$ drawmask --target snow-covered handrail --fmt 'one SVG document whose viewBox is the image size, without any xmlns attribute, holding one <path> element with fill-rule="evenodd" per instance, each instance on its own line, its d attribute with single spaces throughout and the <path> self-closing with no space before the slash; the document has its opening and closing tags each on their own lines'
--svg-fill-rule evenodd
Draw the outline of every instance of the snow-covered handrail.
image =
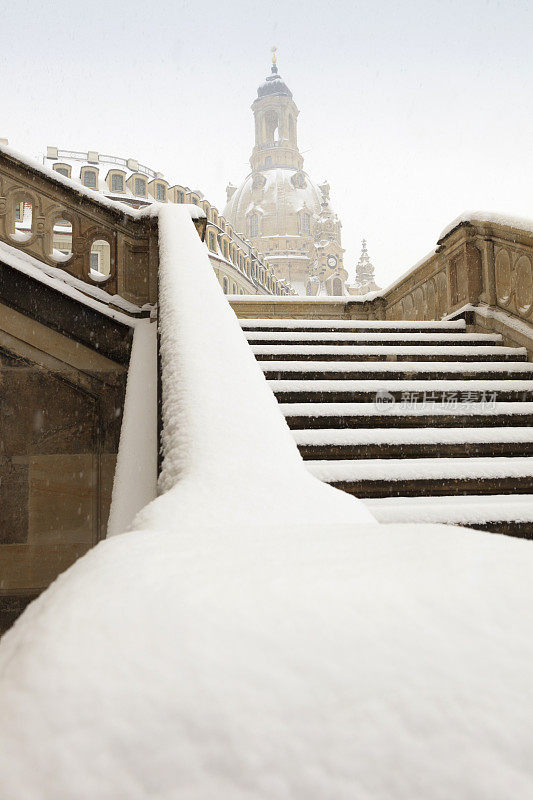
<svg viewBox="0 0 533 800">
<path fill-rule="evenodd" d="M 305 524 L 311 522 L 340 522 L 372 519 L 359 501 L 316 480 L 306 470 L 284 419 L 210 265 L 207 254 L 185 208 L 165 205 L 159 209 L 160 299 L 160 342 L 162 371 L 163 461 L 159 484 L 162 495 L 138 515 L 135 526 L 158 523 L 167 527 L 202 523 L 213 525 L 288 522 Z"/>
</svg>

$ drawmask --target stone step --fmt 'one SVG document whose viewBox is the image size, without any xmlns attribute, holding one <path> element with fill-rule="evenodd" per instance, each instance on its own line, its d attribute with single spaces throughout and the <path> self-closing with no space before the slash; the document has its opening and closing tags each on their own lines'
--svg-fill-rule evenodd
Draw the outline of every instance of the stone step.
<svg viewBox="0 0 533 800">
<path fill-rule="evenodd" d="M 313 429 L 293 430 L 293 436 L 304 460 L 317 460 L 413 458 L 463 457 L 490 456 L 533 456 L 533 429 L 529 427 L 515 427 L 489 428 L 472 428 L 336 429 Z"/>
<path fill-rule="evenodd" d="M 477 346 L 459 345 L 437 346 L 430 345 L 404 346 L 370 345 L 363 346 L 343 345 L 273 345 L 251 345 L 252 351 L 258 360 L 326 360 L 343 361 L 348 360 L 353 362 L 366 361 L 383 361 L 387 360 L 406 361 L 412 360 L 421 361 L 527 361 L 527 349 L 501 346 Z"/>
<path fill-rule="evenodd" d="M 423 404 L 411 404 L 404 408 L 401 404 L 379 404 L 359 402 L 357 403 L 278 403 L 290 428 L 294 430 L 310 428 L 324 429 L 369 428 L 391 428 L 482 427 L 530 426 L 533 419 L 533 402 L 520 402 L 470 403 L 467 408 L 458 408 L 462 404 L 452 405 L 436 405 L 429 409 Z"/>
<path fill-rule="evenodd" d="M 306 461 L 306 466 L 315 477 L 335 487 L 361 498 L 410 497 L 421 497 L 447 495 L 458 495 L 533 494 L 533 457 L 459 458 L 393 459 L 386 460 L 374 459 L 328 461 Z"/>
<path fill-rule="evenodd" d="M 414 380 L 381 381 L 333 380 L 326 381 L 316 380 L 269 380 L 268 384 L 275 394 L 276 398 L 284 403 L 325 402 L 341 403 L 345 402 L 406 403 L 423 403 L 431 405 L 435 404 L 456 403 L 460 409 L 465 404 L 476 402 L 519 401 L 533 401 L 533 380 L 521 380 L 494 381 L 480 380 L 474 386 L 472 382 L 457 380 L 436 380 L 432 381 Z"/>
<path fill-rule="evenodd" d="M 415 345 L 424 346 L 456 346 L 466 345 L 473 346 L 496 345 L 502 343 L 502 336 L 498 334 L 458 333 L 452 332 L 438 333 L 416 332 L 360 332 L 356 333 L 346 332 L 281 332 L 255 331 L 245 333 L 247 340 L 254 345 L 293 345 L 368 346 L 411 346 Z"/>
<path fill-rule="evenodd" d="M 358 380 L 362 381 L 381 380 L 451 380 L 458 379 L 470 381 L 483 379 L 506 380 L 522 380 L 533 379 L 533 362 L 443 362 L 393 361 L 383 362 L 378 365 L 372 362 L 355 361 L 260 361 L 259 363 L 267 379 L 272 380 Z"/>
<path fill-rule="evenodd" d="M 408 331 L 433 333 L 438 332 L 465 331 L 466 327 L 465 320 L 447 321 L 407 321 L 326 319 L 247 319 L 241 318 L 239 322 L 243 330 L 248 331 L 260 330 L 267 331 L 333 331 L 340 330 L 354 332 L 362 331 L 367 332 L 381 332 L 385 331 L 398 332 Z"/>
<path fill-rule="evenodd" d="M 384 523 L 392 522 L 409 523 L 413 522 L 454 524 L 531 539 L 533 539 L 533 494 L 499 495 L 488 495 L 446 496 L 434 497 L 408 497 L 402 496 L 365 500 L 365 504 L 378 521 Z"/>
</svg>

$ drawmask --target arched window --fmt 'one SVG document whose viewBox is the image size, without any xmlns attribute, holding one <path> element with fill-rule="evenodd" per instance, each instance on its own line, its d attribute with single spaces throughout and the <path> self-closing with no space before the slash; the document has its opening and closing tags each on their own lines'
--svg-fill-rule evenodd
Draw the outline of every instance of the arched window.
<svg viewBox="0 0 533 800">
<path fill-rule="evenodd" d="M 270 110 L 265 113 L 264 120 L 265 141 L 268 143 L 273 143 L 278 139 L 277 134 L 279 134 L 279 120 L 278 115 L 274 110 Z"/>
<path fill-rule="evenodd" d="M 110 246 L 108 242 L 104 240 L 97 240 L 92 243 L 90 254 L 90 277 L 96 281 L 106 280 L 110 273 Z"/>
<path fill-rule="evenodd" d="M 271 167 L 272 165 L 272 158 L 271 156 L 267 156 L 265 159 L 265 168 Z"/>
<path fill-rule="evenodd" d="M 181 191 L 177 190 L 176 193 L 176 202 L 179 203 L 183 203 L 184 201 L 184 193 Z"/>
<path fill-rule="evenodd" d="M 61 164 L 55 164 L 53 167 L 54 171 L 66 177 L 70 177 L 70 173 L 71 169 L 70 166 Z"/>
<path fill-rule="evenodd" d="M 166 189 L 165 185 L 161 183 L 157 183 L 156 186 L 156 200 L 159 202 L 166 202 Z"/>
<path fill-rule="evenodd" d="M 235 283 L 233 283 L 232 286 L 232 294 L 235 295 L 237 294 L 237 288 Z"/>
<path fill-rule="evenodd" d="M 68 260 L 72 255 L 72 222 L 59 216 L 54 222 L 52 230 L 52 244 L 50 256 L 52 259 L 59 262 Z"/>
<path fill-rule="evenodd" d="M 307 212 L 303 212 L 301 215 L 301 233 L 305 235 L 310 235 L 311 231 L 311 223 L 310 214 Z"/>
<path fill-rule="evenodd" d="M 229 291 L 229 283 L 227 278 L 225 277 L 224 276 L 222 285 L 223 287 L 223 293 L 227 295 Z"/>
<path fill-rule="evenodd" d="M 250 237 L 257 237 L 259 234 L 259 216 L 256 212 L 249 215 L 249 233 Z"/>
</svg>

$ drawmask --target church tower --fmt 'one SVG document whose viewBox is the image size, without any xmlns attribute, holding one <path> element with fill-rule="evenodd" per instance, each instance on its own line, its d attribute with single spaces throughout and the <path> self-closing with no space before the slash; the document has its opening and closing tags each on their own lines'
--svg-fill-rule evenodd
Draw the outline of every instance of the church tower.
<svg viewBox="0 0 533 800">
<path fill-rule="evenodd" d="M 297 129 L 299 111 L 289 88 L 279 73 L 274 47 L 271 72 L 257 90 L 257 95 L 251 107 L 254 117 L 255 141 L 250 160 L 252 171 L 239 187 L 228 185 L 224 216 L 237 232 L 247 237 L 274 269 L 276 275 L 287 280 L 300 295 L 346 295 L 345 285 L 347 274 L 343 266 L 343 249 L 341 243 L 341 224 L 331 207 L 327 181 L 318 187 L 303 169 L 303 158 L 299 151 Z"/>
<path fill-rule="evenodd" d="M 298 170 L 303 168 L 303 159 L 298 150 L 297 139 L 297 120 L 299 111 L 293 100 L 291 92 L 278 73 L 277 61 L 274 48 L 274 52 L 271 73 L 258 89 L 258 95 L 251 107 L 254 115 L 255 127 L 255 144 L 250 161 L 253 172 L 268 169 L 274 164 Z"/>
</svg>

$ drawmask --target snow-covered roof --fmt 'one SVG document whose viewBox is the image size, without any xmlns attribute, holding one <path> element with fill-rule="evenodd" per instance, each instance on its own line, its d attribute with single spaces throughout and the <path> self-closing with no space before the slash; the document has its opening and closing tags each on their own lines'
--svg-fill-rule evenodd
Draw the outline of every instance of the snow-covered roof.
<svg viewBox="0 0 533 800">
<path fill-rule="evenodd" d="M 62 175 L 49 166 L 41 164 L 36 160 L 26 156 L 8 145 L 0 144 L 0 153 L 39 173 L 45 177 L 66 188 L 112 211 L 116 214 L 124 214 L 134 218 L 140 218 L 157 215 L 160 204 L 154 202 L 148 208 L 136 209 L 125 203 L 105 197 L 101 192 L 83 186 L 79 181 Z M 191 218 L 196 219 L 205 218 L 205 213 L 201 207 L 194 204 L 183 204 L 189 211 Z"/>
</svg>

